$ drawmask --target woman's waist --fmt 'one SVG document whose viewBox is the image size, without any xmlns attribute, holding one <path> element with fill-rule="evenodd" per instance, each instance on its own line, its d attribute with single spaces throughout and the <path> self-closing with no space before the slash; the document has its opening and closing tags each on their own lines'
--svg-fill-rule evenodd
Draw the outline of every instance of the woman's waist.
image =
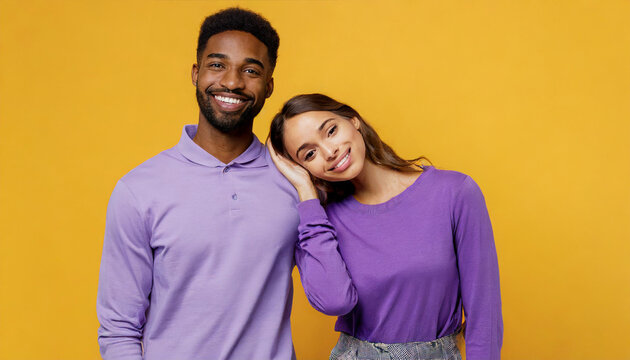
<svg viewBox="0 0 630 360">
<path fill-rule="evenodd" d="M 360 340 L 376 343 L 383 343 L 392 344 L 397 343 L 426 342 L 433 341 L 441 337 L 447 336 L 458 332 L 462 325 L 462 316 L 461 311 L 455 311 L 448 317 L 441 319 L 435 314 L 428 314 L 424 316 L 412 316 L 414 315 L 401 316 L 401 314 L 391 315 L 389 314 L 383 317 L 367 316 L 354 311 L 346 315 L 339 317 L 335 326 L 335 330 L 354 337 Z"/>
</svg>

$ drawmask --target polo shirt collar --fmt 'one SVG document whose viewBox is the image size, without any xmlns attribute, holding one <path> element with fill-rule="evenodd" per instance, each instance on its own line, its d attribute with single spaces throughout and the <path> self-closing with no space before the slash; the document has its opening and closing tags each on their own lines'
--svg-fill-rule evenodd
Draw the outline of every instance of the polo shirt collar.
<svg viewBox="0 0 630 360">
<path fill-rule="evenodd" d="M 247 149 L 228 164 L 222 162 L 210 154 L 194 142 L 193 139 L 197 131 L 197 125 L 185 125 L 183 129 L 181 138 L 176 147 L 180 154 L 191 162 L 210 167 L 223 167 L 237 165 L 241 167 L 263 167 L 267 165 L 265 154 L 265 147 L 254 134 L 253 141 Z"/>
</svg>

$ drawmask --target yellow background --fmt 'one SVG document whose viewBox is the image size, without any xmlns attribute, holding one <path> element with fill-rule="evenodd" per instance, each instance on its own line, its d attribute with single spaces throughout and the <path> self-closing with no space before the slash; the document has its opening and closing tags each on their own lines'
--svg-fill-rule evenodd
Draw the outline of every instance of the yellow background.
<svg viewBox="0 0 630 360">
<path fill-rule="evenodd" d="M 280 33 L 281 43 L 274 93 L 255 123 L 255 133 L 264 139 L 272 116 L 292 94 L 320 91 L 353 105 L 402 156 L 426 155 L 439 167 L 471 174 L 484 191 L 494 227 L 501 275 L 505 331 L 503 359 L 630 359 L 630 23 L 630 1 L 548 1 L 544 0 L 412 1 L 8 1 L 0 1 L 0 359 L 97 359 L 95 302 L 106 205 L 116 180 L 141 162 L 178 142 L 182 125 L 197 121 L 197 107 L 190 77 L 199 25 L 207 14 L 236 3 L 263 13 Z M 336 340 L 332 319 L 308 307 L 297 277 L 292 327 L 299 359 L 325 359 Z"/>
</svg>

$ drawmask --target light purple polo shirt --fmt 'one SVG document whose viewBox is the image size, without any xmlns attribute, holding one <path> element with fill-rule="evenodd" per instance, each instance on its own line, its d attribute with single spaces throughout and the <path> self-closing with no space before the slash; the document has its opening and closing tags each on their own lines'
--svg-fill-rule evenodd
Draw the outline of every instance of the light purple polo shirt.
<svg viewBox="0 0 630 360">
<path fill-rule="evenodd" d="M 145 360 L 246 359 L 287 360 L 295 358 L 289 319 L 292 301 L 292 272 L 298 223 L 296 190 L 275 168 L 264 145 L 255 138 L 247 150 L 227 165 L 222 163 L 192 142 L 197 126 L 189 125 L 184 128 L 180 143 L 148 160 L 123 177 L 115 187 L 108 206 L 97 302 L 97 314 L 101 325 L 98 332 L 101 354 L 105 360 L 142 360 L 142 341 Z"/>
</svg>

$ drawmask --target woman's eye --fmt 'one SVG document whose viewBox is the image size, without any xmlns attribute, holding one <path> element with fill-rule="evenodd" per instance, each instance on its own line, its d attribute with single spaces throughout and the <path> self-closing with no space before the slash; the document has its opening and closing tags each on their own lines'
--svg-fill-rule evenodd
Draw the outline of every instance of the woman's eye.
<svg viewBox="0 0 630 360">
<path fill-rule="evenodd" d="M 334 134 L 337 128 L 337 125 L 332 126 L 329 130 L 328 133 L 329 136 Z"/>
<path fill-rule="evenodd" d="M 315 152 L 313 151 L 315 150 L 312 150 L 308 151 L 305 155 L 304 160 L 307 161 L 313 157 Z"/>
</svg>

